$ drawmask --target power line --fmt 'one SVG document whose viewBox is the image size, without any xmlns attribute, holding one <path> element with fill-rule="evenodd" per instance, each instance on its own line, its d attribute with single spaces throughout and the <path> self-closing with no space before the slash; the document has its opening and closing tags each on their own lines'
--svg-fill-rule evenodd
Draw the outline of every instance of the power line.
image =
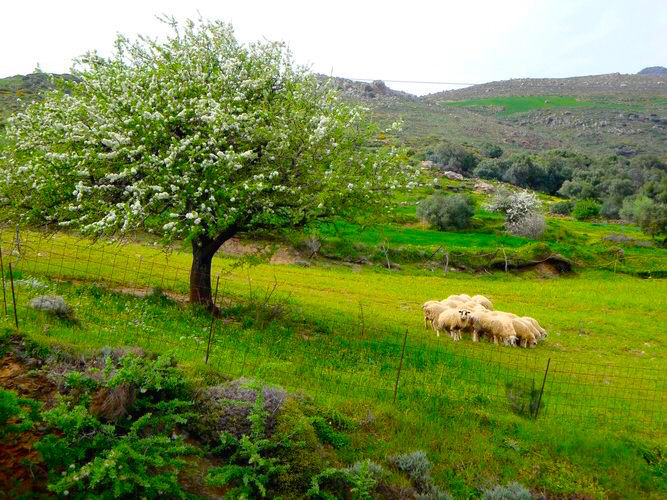
<svg viewBox="0 0 667 500">
<path fill-rule="evenodd" d="M 404 80 L 378 79 L 380 78 L 373 79 L 342 77 L 337 77 L 357 81 L 369 82 L 380 81 L 394 83 L 420 84 L 443 85 L 450 85 L 467 86 L 478 85 L 475 83 L 451 82 L 422 81 Z"/>
</svg>

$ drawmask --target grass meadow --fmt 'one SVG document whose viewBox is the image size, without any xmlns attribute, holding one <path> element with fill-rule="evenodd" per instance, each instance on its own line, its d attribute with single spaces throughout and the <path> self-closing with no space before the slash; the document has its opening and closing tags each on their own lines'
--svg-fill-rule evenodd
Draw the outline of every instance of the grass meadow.
<svg viewBox="0 0 667 500">
<path fill-rule="evenodd" d="M 357 433 L 348 450 L 349 456 L 375 458 L 420 448 L 427 450 L 437 465 L 434 477 L 457 497 L 474 495 L 475 481 L 504 482 L 515 479 L 539 491 L 555 494 L 637 497 L 665 494 L 665 486 L 660 479 L 664 457 L 665 361 L 664 327 L 667 285 L 664 280 L 643 279 L 602 270 L 583 270 L 569 277 L 546 278 L 509 274 L 431 273 L 408 268 L 401 271 L 320 261 L 311 266 L 259 264 L 245 265 L 237 258 L 215 257 L 213 275 L 221 275 L 218 302 L 223 305 L 223 317 L 215 323 L 208 365 L 204 361 L 211 321 L 209 313 L 183 305 L 181 298 L 187 293 L 191 254 L 177 249 L 166 254 L 154 245 L 95 243 L 59 233 L 48 238 L 23 231 L 19 256 L 7 231 L 2 236 L 5 267 L 11 259 L 15 268 L 20 330 L 41 341 L 69 345 L 79 349 L 116 345 L 137 345 L 156 352 L 172 351 L 195 380 L 252 376 L 305 393 L 358 419 L 373 419 L 373 432 Z M 535 349 L 506 348 L 436 335 L 423 327 L 420 304 L 426 300 L 463 292 L 485 294 L 501 309 L 535 317 L 550 333 Z M 25 307 L 31 297 L 46 293 L 62 294 L 75 309 L 78 323 L 49 319 Z M 161 287 L 169 293 L 162 297 L 143 297 L 146 287 Z M 532 418 L 542 380 L 546 384 L 537 419 Z M 393 403 L 398 366 L 402 369 L 396 397 Z M 5 330 L 12 330 L 12 316 L 5 318 Z"/>
</svg>

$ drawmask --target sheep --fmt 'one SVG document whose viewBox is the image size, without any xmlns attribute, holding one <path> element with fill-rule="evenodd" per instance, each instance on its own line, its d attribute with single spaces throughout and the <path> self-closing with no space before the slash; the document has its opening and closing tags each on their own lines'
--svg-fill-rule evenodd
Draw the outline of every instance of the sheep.
<svg viewBox="0 0 667 500">
<path fill-rule="evenodd" d="M 520 318 L 513 318 L 511 321 L 517 336 L 520 342 L 521 347 L 536 347 L 537 341 L 535 334 L 533 333 L 534 327 L 530 324 L 524 321 Z"/>
<path fill-rule="evenodd" d="M 530 324 L 537 330 L 538 334 L 535 334 L 538 339 L 541 340 L 546 338 L 547 336 L 547 331 L 539 325 L 539 324 L 534 318 L 526 316 L 524 316 L 520 318 Z"/>
<path fill-rule="evenodd" d="M 432 322 L 428 314 L 427 313 L 427 308 L 434 304 L 439 304 L 439 302 L 434 300 L 430 300 L 425 302 L 422 306 L 423 311 L 424 315 L 424 327 L 428 329 L 428 327 Z"/>
<path fill-rule="evenodd" d="M 448 331 L 454 340 L 461 340 L 461 331 L 467 328 L 469 324 L 469 319 L 470 311 L 463 309 L 446 309 L 438 316 L 436 328 L 436 333 L 438 337 L 440 335 L 440 331 L 444 330 Z"/>
<path fill-rule="evenodd" d="M 428 321 L 431 326 L 437 333 L 437 327 L 436 323 L 439 316 L 443 311 L 451 309 L 438 302 L 435 303 L 431 304 L 424 307 L 424 316 L 425 326 Z"/>
<path fill-rule="evenodd" d="M 482 295 L 476 295 L 471 298 L 471 300 L 480 304 L 484 306 L 487 310 L 491 311 L 495 310 L 492 303 L 489 299 Z"/>
<path fill-rule="evenodd" d="M 516 345 L 517 335 L 513 325 L 511 319 L 500 315 L 493 314 L 489 312 L 476 311 L 468 314 L 470 324 L 472 325 L 473 333 L 472 339 L 475 342 L 479 341 L 480 335 L 487 335 L 497 345 L 500 341 L 505 345 Z"/>
</svg>

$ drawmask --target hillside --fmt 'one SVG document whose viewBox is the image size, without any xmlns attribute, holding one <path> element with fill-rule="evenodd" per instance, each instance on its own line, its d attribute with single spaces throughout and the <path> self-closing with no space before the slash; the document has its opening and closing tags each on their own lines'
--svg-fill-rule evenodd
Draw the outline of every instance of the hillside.
<svg viewBox="0 0 667 500">
<path fill-rule="evenodd" d="M 667 141 L 667 77 L 611 74 L 559 79 L 520 79 L 489 83 L 420 97 L 391 89 L 380 80 L 368 84 L 335 77 L 332 82 L 341 90 L 343 97 L 367 106 L 382 124 L 388 124 L 402 117 L 404 125 L 401 138 L 406 144 L 421 149 L 444 139 L 454 142 L 478 144 L 495 143 L 510 151 L 557 149 L 569 149 L 593 155 L 618 154 L 629 157 L 644 154 L 664 155 Z M 48 74 L 31 74 L 0 79 L 0 121 L 19 108 L 19 99 L 30 99 L 51 85 Z M 317 75 L 322 81 L 328 77 Z"/>
<path fill-rule="evenodd" d="M 648 75 L 667 76 L 667 68 L 666 68 L 662 66 L 655 66 L 651 67 L 648 67 L 643 69 L 636 74 L 640 75 Z"/>
<path fill-rule="evenodd" d="M 345 96 L 369 106 L 380 121 L 386 123 L 402 117 L 404 124 L 402 138 L 409 144 L 419 148 L 444 139 L 455 142 L 495 143 L 510 151 L 556 149 L 569 149 L 593 155 L 620 155 L 630 157 L 642 154 L 664 155 L 667 139 L 667 80 L 663 77 L 614 74 L 560 79 L 521 79 L 490 83 L 420 97 L 389 90 L 379 82 L 369 84 L 340 79 L 334 80 Z"/>
</svg>

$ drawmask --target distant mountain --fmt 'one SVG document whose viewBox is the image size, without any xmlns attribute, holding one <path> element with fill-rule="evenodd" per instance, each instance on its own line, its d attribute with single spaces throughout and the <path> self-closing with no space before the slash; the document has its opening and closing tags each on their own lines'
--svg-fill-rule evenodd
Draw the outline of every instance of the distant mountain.
<svg viewBox="0 0 667 500">
<path fill-rule="evenodd" d="M 662 66 L 655 66 L 653 67 L 647 67 L 643 69 L 636 74 L 641 75 L 646 75 L 663 76 L 667 76 L 667 68 L 666 68 Z"/>
<path fill-rule="evenodd" d="M 626 95 L 641 96 L 667 96 L 667 79 L 664 74 L 657 75 L 653 74 L 631 75 L 615 73 L 609 74 L 562 78 L 527 78 L 498 81 L 430 94 L 424 97 L 425 100 L 436 102 L 448 100 L 461 100 L 505 96 L 556 95 L 589 96 L 622 96 Z"/>
</svg>

